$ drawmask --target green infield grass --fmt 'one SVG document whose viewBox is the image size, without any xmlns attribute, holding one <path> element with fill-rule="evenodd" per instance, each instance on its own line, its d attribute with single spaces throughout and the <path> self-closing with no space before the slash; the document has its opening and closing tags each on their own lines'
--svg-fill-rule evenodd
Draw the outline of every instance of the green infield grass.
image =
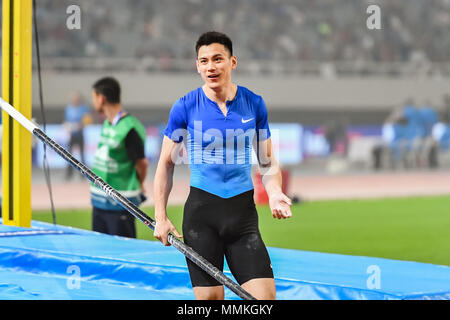
<svg viewBox="0 0 450 320">
<path fill-rule="evenodd" d="M 292 205 L 293 218 L 282 220 L 272 218 L 269 206 L 258 206 L 260 231 L 267 246 L 312 251 L 387 258 L 392 259 L 423 262 L 450 266 L 450 196 L 435 196 L 431 197 L 414 197 L 364 200 L 343 200 L 306 202 Z M 91 230 L 91 210 L 57 210 L 57 224 Z M 169 217 L 181 233 L 182 206 L 169 206 L 168 211 Z M 137 220 L 137 231 L 139 239 L 155 240 L 150 229 Z M 52 214 L 48 211 L 33 211 L 33 220 L 52 222 Z M 153 208 L 144 206 L 143 211 L 153 218 Z"/>
</svg>

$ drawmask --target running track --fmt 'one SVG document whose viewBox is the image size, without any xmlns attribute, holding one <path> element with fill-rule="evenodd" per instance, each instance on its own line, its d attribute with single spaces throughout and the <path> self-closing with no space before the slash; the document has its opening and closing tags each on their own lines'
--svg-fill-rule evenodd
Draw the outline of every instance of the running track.
<svg viewBox="0 0 450 320">
<path fill-rule="evenodd" d="M 298 175 L 290 177 L 288 195 L 297 195 L 305 200 L 350 199 L 394 197 L 437 195 L 450 195 L 450 171 L 425 171 L 421 172 L 394 172 L 324 175 Z M 76 173 L 76 177 L 70 181 L 65 181 L 56 175 L 52 180 L 52 187 L 54 203 L 57 210 L 73 208 L 90 208 L 89 182 Z M 37 210 L 50 208 L 49 192 L 43 179 L 33 177 L 32 190 L 32 209 Z M 180 178 L 175 175 L 173 187 L 169 200 L 169 204 L 176 205 L 183 204 L 187 197 L 189 188 L 188 175 L 182 174 Z M 149 196 L 145 206 L 153 205 L 152 179 L 147 179 L 146 188 Z M 154 172 L 148 171 L 151 178 Z"/>
</svg>

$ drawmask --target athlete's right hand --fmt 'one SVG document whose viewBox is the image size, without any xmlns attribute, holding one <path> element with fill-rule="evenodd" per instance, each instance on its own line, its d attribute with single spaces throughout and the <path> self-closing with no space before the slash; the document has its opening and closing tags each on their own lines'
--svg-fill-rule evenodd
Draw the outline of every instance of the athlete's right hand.
<svg viewBox="0 0 450 320">
<path fill-rule="evenodd" d="M 166 246 L 170 246 L 171 245 L 168 241 L 168 235 L 171 231 L 177 238 L 182 238 L 182 236 L 176 229 L 172 223 L 169 219 L 162 219 L 160 220 L 156 220 L 156 223 L 154 231 L 154 237 L 158 239 L 160 241 Z"/>
</svg>

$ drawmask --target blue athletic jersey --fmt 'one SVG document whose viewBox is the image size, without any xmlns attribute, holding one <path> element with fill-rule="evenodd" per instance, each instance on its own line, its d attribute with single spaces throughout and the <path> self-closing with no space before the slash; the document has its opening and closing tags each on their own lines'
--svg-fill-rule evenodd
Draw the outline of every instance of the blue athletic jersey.
<svg viewBox="0 0 450 320">
<path fill-rule="evenodd" d="M 408 105 L 404 107 L 403 111 L 403 115 L 407 122 L 405 129 L 405 138 L 411 140 L 422 136 L 423 134 L 423 129 L 420 116 L 418 109 L 411 105 Z"/>
<path fill-rule="evenodd" d="M 426 137 L 430 135 L 432 130 L 432 128 L 438 121 L 438 113 L 431 107 L 426 106 L 418 110 L 422 121 L 423 129 L 423 136 Z"/>
<path fill-rule="evenodd" d="M 227 116 L 223 114 L 217 103 L 208 98 L 201 87 L 190 92 L 175 102 L 171 109 L 167 126 L 164 133 L 168 137 L 177 143 L 182 142 L 186 137 L 186 149 L 189 155 L 189 161 L 191 172 L 190 185 L 224 198 L 228 198 L 253 189 L 251 174 L 252 158 L 252 145 L 254 137 L 260 142 L 270 137 L 266 105 L 262 97 L 239 85 L 235 98 L 231 101 L 227 101 Z"/>
</svg>

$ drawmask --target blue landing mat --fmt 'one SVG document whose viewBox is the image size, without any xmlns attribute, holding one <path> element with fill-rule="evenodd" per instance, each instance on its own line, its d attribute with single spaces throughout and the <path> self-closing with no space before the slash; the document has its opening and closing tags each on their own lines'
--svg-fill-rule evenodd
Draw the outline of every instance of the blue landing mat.
<svg viewBox="0 0 450 320">
<path fill-rule="evenodd" d="M 13 227 L 0 224 L 0 299 L 94 299 L 101 300 L 112 299 L 185 300 L 194 299 L 184 256 L 172 247 L 164 247 L 158 242 L 130 239 L 33 221 L 31 229 Z M 450 267 L 413 262 L 390 260 L 386 259 L 268 248 L 271 258 L 277 285 L 277 298 L 294 300 L 301 299 L 368 299 L 372 300 L 393 299 L 450 299 Z M 228 289 L 226 293 L 226 299 L 239 299 Z M 226 266 L 225 274 L 232 277 Z"/>
</svg>

